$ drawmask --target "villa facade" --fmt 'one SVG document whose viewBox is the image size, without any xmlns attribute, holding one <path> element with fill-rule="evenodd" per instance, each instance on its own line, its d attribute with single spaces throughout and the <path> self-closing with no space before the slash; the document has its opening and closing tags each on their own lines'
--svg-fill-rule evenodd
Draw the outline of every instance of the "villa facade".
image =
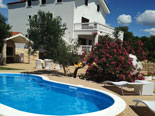
<svg viewBox="0 0 155 116">
<path fill-rule="evenodd" d="M 110 27 L 106 24 L 106 15 L 110 13 L 110 12 L 104 0 L 18 0 L 20 1 L 9 3 L 8 4 L 8 23 L 12 26 L 12 30 L 16 32 L 21 32 L 26 35 L 27 34 L 28 24 L 28 20 L 34 15 L 38 16 L 37 15 L 38 10 L 43 10 L 41 11 L 49 12 L 48 11 L 52 13 L 54 17 L 59 16 L 62 18 L 62 23 L 66 23 L 67 27 L 64 38 L 63 39 L 69 44 L 71 44 L 77 41 L 81 44 L 78 50 L 79 54 L 81 54 L 83 49 L 91 50 L 91 47 L 97 43 L 100 35 L 108 35 L 111 37 L 113 37 L 114 28 Z M 119 37 L 122 41 L 123 39 L 123 32 L 121 32 Z"/>
</svg>

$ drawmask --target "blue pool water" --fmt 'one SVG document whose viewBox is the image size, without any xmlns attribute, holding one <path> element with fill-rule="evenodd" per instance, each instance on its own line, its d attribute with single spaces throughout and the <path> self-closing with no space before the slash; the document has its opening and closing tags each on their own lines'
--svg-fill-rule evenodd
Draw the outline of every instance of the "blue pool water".
<svg viewBox="0 0 155 116">
<path fill-rule="evenodd" d="M 92 90 L 86 89 L 79 87 L 75 87 L 68 85 L 51 82 L 43 80 L 41 77 L 32 75 L 12 74 L 0 74 L 0 103 L 19 110 L 22 111 L 39 114 L 54 115 L 72 115 L 88 113 L 95 112 L 107 108 L 113 104 L 114 100 L 109 96 L 105 94 Z"/>
</svg>

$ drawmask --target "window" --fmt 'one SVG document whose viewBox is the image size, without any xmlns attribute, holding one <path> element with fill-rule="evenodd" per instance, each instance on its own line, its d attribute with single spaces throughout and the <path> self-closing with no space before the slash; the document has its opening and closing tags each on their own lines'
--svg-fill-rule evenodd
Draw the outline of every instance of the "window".
<svg viewBox="0 0 155 116">
<path fill-rule="evenodd" d="M 79 38 L 78 41 L 79 44 L 82 45 L 86 45 L 86 39 L 84 38 Z"/>
<path fill-rule="evenodd" d="M 81 20 L 82 23 L 88 23 L 89 21 L 89 19 L 82 17 Z"/>
<path fill-rule="evenodd" d="M 81 21 L 82 23 L 82 29 L 88 29 L 89 23 L 89 19 L 82 17 Z"/>
<path fill-rule="evenodd" d="M 42 4 L 46 4 L 46 0 L 42 0 Z"/>
<path fill-rule="evenodd" d="M 99 13 L 100 9 L 100 5 L 97 5 L 97 10 Z"/>
<path fill-rule="evenodd" d="M 31 0 L 28 0 L 28 6 L 31 6 Z"/>
<path fill-rule="evenodd" d="M 89 40 L 89 45 L 92 45 L 92 40 Z"/>
<path fill-rule="evenodd" d="M 29 15 L 29 19 L 31 19 L 31 15 Z"/>
<path fill-rule="evenodd" d="M 57 2 L 62 2 L 62 0 L 57 0 Z"/>
<path fill-rule="evenodd" d="M 62 2 L 62 0 L 57 0 L 57 2 Z"/>
<path fill-rule="evenodd" d="M 85 0 L 85 5 L 88 6 L 88 0 Z"/>
</svg>

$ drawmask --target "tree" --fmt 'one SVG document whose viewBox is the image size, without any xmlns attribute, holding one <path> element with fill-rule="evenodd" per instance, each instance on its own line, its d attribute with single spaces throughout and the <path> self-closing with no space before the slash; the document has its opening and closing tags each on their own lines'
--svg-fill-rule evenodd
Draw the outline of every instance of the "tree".
<svg viewBox="0 0 155 116">
<path fill-rule="evenodd" d="M 119 33 L 117 32 L 122 31 L 124 32 L 124 34 L 123 47 L 126 49 L 129 54 L 132 54 L 137 56 L 138 60 L 142 61 L 146 60 L 146 59 L 148 52 L 146 52 L 147 50 L 145 46 L 146 46 L 148 42 L 146 44 L 147 37 L 143 36 L 145 37 L 142 37 L 134 36 L 132 32 L 129 32 L 129 31 L 128 27 L 124 26 L 126 27 L 116 27 L 114 33 L 115 38 L 116 38 L 120 35 L 118 35 Z"/>
<path fill-rule="evenodd" d="M 115 34 L 118 34 L 118 33 L 116 33 L 116 32 L 118 32 L 118 29 L 119 31 L 123 31 L 124 32 L 124 40 L 123 41 L 132 41 L 134 39 L 134 36 L 132 32 L 129 32 L 129 28 L 127 26 L 123 26 L 123 27 L 117 27 L 115 28 L 115 34 L 114 35 L 116 38 L 118 35 L 115 35 Z"/>
<path fill-rule="evenodd" d="M 6 65 L 5 64 L 5 59 L 3 57 L 3 53 L 2 50 L 3 52 L 4 40 L 5 39 L 10 36 L 11 36 L 11 26 L 8 24 L 6 24 L 7 19 L 1 14 L 0 15 L 0 53 L 2 53 L 2 55 L 0 60 L 0 64 Z"/>
<path fill-rule="evenodd" d="M 74 56 L 76 56 L 76 53 L 71 50 L 69 46 L 67 47 L 62 39 L 63 35 L 64 36 L 66 28 L 66 25 L 61 23 L 62 19 L 60 17 L 56 17 L 54 18 L 52 14 L 50 12 L 46 13 L 42 11 L 38 11 L 37 15 L 35 15 L 29 20 L 29 24 L 28 35 L 29 39 L 33 41 L 32 49 L 35 51 L 37 50 L 46 52 L 47 56 L 47 58 L 49 58 L 62 65 L 64 70 L 64 74 L 66 75 L 66 71 L 65 67 L 69 65 L 70 65 L 71 62 L 69 61 L 76 59 Z"/>
<path fill-rule="evenodd" d="M 146 50 L 147 48 L 147 51 L 149 51 L 147 56 L 147 60 L 153 62 L 155 62 L 155 36 L 152 36 L 148 37 L 145 41 L 144 46 Z"/>
</svg>

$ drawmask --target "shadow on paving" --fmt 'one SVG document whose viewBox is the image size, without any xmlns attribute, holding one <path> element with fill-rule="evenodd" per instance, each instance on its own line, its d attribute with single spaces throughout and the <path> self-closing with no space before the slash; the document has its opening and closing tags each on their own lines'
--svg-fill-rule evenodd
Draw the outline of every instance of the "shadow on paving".
<svg viewBox="0 0 155 116">
<path fill-rule="evenodd" d="M 102 87 L 114 92 L 120 95 L 122 95 L 121 89 L 120 88 L 116 86 L 112 86 L 108 85 L 109 86 L 102 86 Z M 134 91 L 130 91 L 123 89 L 124 95 L 125 96 L 135 96 L 133 95 L 137 96 L 139 94 L 134 93 Z"/>
<path fill-rule="evenodd" d="M 135 106 L 137 107 L 133 106 L 130 106 L 130 107 L 137 115 L 142 116 L 155 116 L 155 114 L 151 111 L 145 106 Z"/>
<path fill-rule="evenodd" d="M 64 74 L 64 73 L 56 71 L 57 70 L 52 71 L 54 70 L 50 71 L 52 70 L 38 70 L 36 71 L 31 71 L 33 72 L 27 71 L 22 72 L 20 73 L 32 74 L 36 74 L 40 75 L 43 74 L 47 74 L 53 76 L 65 76 Z M 67 74 L 66 76 L 73 77 L 72 75 L 74 74 Z"/>
</svg>

